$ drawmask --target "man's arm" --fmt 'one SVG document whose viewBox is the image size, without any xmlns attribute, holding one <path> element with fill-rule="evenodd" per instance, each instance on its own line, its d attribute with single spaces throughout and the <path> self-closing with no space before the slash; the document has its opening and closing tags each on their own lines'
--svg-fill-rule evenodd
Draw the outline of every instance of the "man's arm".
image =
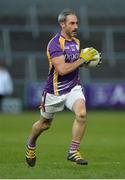
<svg viewBox="0 0 125 180">
<path fill-rule="evenodd" d="M 58 73 L 58 74 L 62 76 L 67 74 L 73 71 L 83 65 L 83 61 L 80 59 L 76 60 L 75 62 L 69 63 L 65 63 L 65 58 L 62 54 L 61 56 L 53 58 L 52 59 L 52 63 Z"/>
</svg>

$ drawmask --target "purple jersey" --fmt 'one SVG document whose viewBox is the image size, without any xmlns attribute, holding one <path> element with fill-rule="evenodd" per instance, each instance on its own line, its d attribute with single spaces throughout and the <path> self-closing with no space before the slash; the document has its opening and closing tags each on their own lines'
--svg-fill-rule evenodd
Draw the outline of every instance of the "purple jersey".
<svg viewBox="0 0 125 180">
<path fill-rule="evenodd" d="M 72 72 L 71 72 L 68 74 L 62 76 L 57 73 L 59 72 L 57 72 L 52 64 L 52 60 L 51 59 L 55 57 L 60 57 L 58 56 L 64 55 L 66 64 L 67 63 L 71 63 L 75 61 L 79 58 L 80 47 L 80 43 L 79 40 L 73 37 L 72 40 L 67 40 L 59 33 L 53 38 L 52 38 L 48 45 L 47 50 L 47 54 L 49 62 L 49 72 L 47 81 L 45 87 L 44 91 L 56 95 L 56 96 L 68 93 L 74 86 L 79 84 L 80 83 L 79 72 L 79 68 L 78 68 Z"/>
</svg>

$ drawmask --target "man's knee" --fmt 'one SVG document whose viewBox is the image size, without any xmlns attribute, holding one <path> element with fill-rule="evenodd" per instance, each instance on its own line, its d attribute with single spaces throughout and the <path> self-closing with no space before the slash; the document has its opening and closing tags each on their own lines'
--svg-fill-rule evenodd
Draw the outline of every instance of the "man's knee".
<svg viewBox="0 0 125 180">
<path fill-rule="evenodd" d="M 41 128 L 44 130 L 46 130 L 50 128 L 51 126 L 51 121 L 47 120 L 43 120 L 45 121 L 42 121 Z"/>
<path fill-rule="evenodd" d="M 51 124 L 51 121 L 53 120 L 40 120 L 33 125 L 33 129 L 35 129 L 35 130 L 40 132 L 46 130 L 50 128 Z"/>
<path fill-rule="evenodd" d="M 82 110 L 76 113 L 76 119 L 78 122 L 85 123 L 86 121 L 86 111 L 84 110 Z"/>
</svg>

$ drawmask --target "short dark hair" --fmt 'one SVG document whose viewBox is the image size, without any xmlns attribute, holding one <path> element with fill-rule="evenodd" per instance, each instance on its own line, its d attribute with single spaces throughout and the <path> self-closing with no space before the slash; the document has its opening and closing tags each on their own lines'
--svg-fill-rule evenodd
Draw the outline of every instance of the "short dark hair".
<svg viewBox="0 0 125 180">
<path fill-rule="evenodd" d="M 76 15 L 74 11 L 71 9 L 64 9 L 58 16 L 58 21 L 59 23 L 64 22 L 65 22 L 68 15 Z"/>
</svg>

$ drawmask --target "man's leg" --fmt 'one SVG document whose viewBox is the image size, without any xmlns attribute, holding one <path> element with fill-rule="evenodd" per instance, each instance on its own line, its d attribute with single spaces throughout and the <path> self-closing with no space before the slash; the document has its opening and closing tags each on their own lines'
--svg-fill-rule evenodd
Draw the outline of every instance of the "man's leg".
<svg viewBox="0 0 125 180">
<path fill-rule="evenodd" d="M 82 157 L 79 152 L 79 146 L 84 134 L 86 125 L 86 110 L 85 101 L 82 99 L 78 99 L 73 105 L 73 110 L 75 114 L 76 117 L 73 124 L 72 131 L 72 141 L 69 152 L 68 156 L 68 160 L 70 160 L 76 162 L 77 164 L 86 165 L 88 164 L 88 162 L 82 158 Z"/>
<path fill-rule="evenodd" d="M 52 121 L 52 119 L 48 119 L 44 118 L 43 119 L 38 121 L 33 124 L 30 136 L 29 136 L 27 144 L 26 157 L 26 161 L 28 165 L 32 167 L 35 166 L 36 158 L 35 151 L 37 138 L 39 137 L 42 132 L 50 128 Z"/>
<path fill-rule="evenodd" d="M 76 117 L 73 124 L 72 133 L 72 140 L 78 142 L 80 142 L 84 134 L 86 125 L 86 108 L 85 103 L 83 99 L 80 99 L 76 101 L 73 106 L 73 110 L 75 114 Z"/>
</svg>

